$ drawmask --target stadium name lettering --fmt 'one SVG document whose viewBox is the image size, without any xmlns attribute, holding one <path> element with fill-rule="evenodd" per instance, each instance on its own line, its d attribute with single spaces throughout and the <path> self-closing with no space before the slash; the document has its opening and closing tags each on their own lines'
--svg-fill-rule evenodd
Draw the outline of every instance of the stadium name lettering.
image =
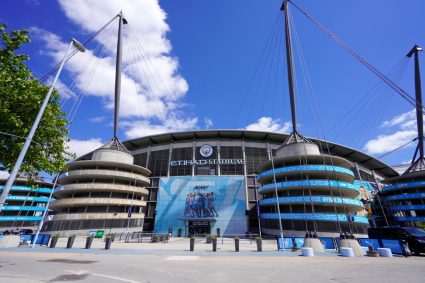
<svg viewBox="0 0 425 283">
<path fill-rule="evenodd" d="M 170 166 L 175 166 L 196 165 L 206 165 L 225 164 L 233 164 L 240 165 L 245 164 L 245 160 L 243 159 L 210 159 L 208 160 L 176 160 L 170 161 Z"/>
</svg>

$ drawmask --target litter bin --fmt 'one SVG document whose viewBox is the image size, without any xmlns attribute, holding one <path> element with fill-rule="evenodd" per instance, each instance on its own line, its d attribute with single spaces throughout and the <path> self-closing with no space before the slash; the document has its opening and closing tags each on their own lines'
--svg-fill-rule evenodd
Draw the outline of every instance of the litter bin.
<svg viewBox="0 0 425 283">
<path fill-rule="evenodd" d="M 97 230 L 96 233 L 95 238 L 103 238 L 104 234 L 104 230 Z"/>
</svg>

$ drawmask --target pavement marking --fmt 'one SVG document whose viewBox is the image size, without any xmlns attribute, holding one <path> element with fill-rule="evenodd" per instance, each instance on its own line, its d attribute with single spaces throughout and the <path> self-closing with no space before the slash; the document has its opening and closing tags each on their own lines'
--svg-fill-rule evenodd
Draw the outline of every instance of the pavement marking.
<svg viewBox="0 0 425 283">
<path fill-rule="evenodd" d="M 184 261 L 198 260 L 199 258 L 199 256 L 170 256 L 166 258 L 165 259 L 165 260 L 169 260 Z"/>
<path fill-rule="evenodd" d="M 137 281 L 120 277 L 113 276 L 104 274 L 90 273 L 89 274 L 88 270 L 80 270 L 76 271 L 70 270 L 64 270 L 64 271 L 71 273 L 75 275 L 89 275 L 101 277 L 115 280 L 123 282 L 132 283 L 140 283 L 140 281 Z"/>
<path fill-rule="evenodd" d="M 124 282 L 133 283 L 140 283 L 140 281 L 136 281 L 120 277 L 112 276 L 103 274 L 99 274 L 93 273 L 94 274 L 90 274 L 90 275 L 102 277 L 116 280 Z"/>
<path fill-rule="evenodd" d="M 71 273 L 77 275 L 87 274 L 88 272 L 88 270 L 79 270 L 75 271 L 71 270 L 63 270 L 66 272 Z"/>
</svg>

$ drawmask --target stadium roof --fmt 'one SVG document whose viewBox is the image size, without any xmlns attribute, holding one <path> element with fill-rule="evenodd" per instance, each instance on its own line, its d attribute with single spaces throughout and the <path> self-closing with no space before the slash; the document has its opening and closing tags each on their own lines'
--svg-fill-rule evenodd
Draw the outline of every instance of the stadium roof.
<svg viewBox="0 0 425 283">
<path fill-rule="evenodd" d="M 198 130 L 192 131 L 167 133 L 142 137 L 123 142 L 127 149 L 131 151 L 139 148 L 164 144 L 194 140 L 221 139 L 237 139 L 249 141 L 268 142 L 272 144 L 282 144 L 288 136 L 288 134 L 255 131 L 239 130 Z M 354 149 L 331 142 L 327 142 L 330 153 L 347 159 L 355 162 L 367 168 L 376 172 L 380 175 L 386 177 L 394 177 L 399 175 L 393 168 L 379 160 L 371 156 Z M 310 138 L 309 139 L 324 148 L 326 148 L 326 142 L 318 139 Z"/>
</svg>

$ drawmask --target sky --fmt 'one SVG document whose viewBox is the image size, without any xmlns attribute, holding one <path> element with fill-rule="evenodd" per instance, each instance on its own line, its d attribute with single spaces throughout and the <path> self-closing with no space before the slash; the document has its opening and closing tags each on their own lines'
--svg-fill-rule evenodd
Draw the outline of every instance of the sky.
<svg viewBox="0 0 425 283">
<path fill-rule="evenodd" d="M 119 126 L 119 139 L 125 140 L 166 132 L 212 129 L 243 129 L 289 133 L 291 129 L 283 30 L 283 17 L 280 8 L 281 0 L 218 0 L 214 1 L 200 0 L 175 1 L 171 0 L 73 0 L 3 0 L 0 12 L 0 23 L 6 23 L 9 30 L 29 29 L 32 42 L 22 48 L 22 52 L 30 55 L 28 66 L 39 79 L 62 59 L 71 37 L 83 42 L 122 10 L 129 24 L 123 27 L 123 68 Z M 411 141 L 417 136 L 414 108 L 316 26 L 292 5 L 290 11 L 292 25 L 297 104 L 297 127 L 304 136 L 323 139 L 357 149 L 376 157 Z M 373 1 L 325 0 L 320 1 L 294 0 L 296 4 L 324 25 L 381 72 L 387 75 L 414 98 L 413 60 L 405 57 L 414 44 L 425 45 L 425 0 L 377 0 Z M 61 94 L 63 108 L 72 123 L 70 127 L 70 149 L 80 155 L 96 148 L 107 142 L 113 135 L 113 112 L 116 45 L 118 22 L 114 21 L 91 42 L 86 45 L 87 52 L 75 55 L 67 64 L 56 86 Z M 382 158 L 389 165 L 407 164 L 413 155 L 415 142 Z M 421 68 L 425 70 L 425 57 L 421 54 Z M 53 79 L 47 78 L 46 85 Z"/>
</svg>

